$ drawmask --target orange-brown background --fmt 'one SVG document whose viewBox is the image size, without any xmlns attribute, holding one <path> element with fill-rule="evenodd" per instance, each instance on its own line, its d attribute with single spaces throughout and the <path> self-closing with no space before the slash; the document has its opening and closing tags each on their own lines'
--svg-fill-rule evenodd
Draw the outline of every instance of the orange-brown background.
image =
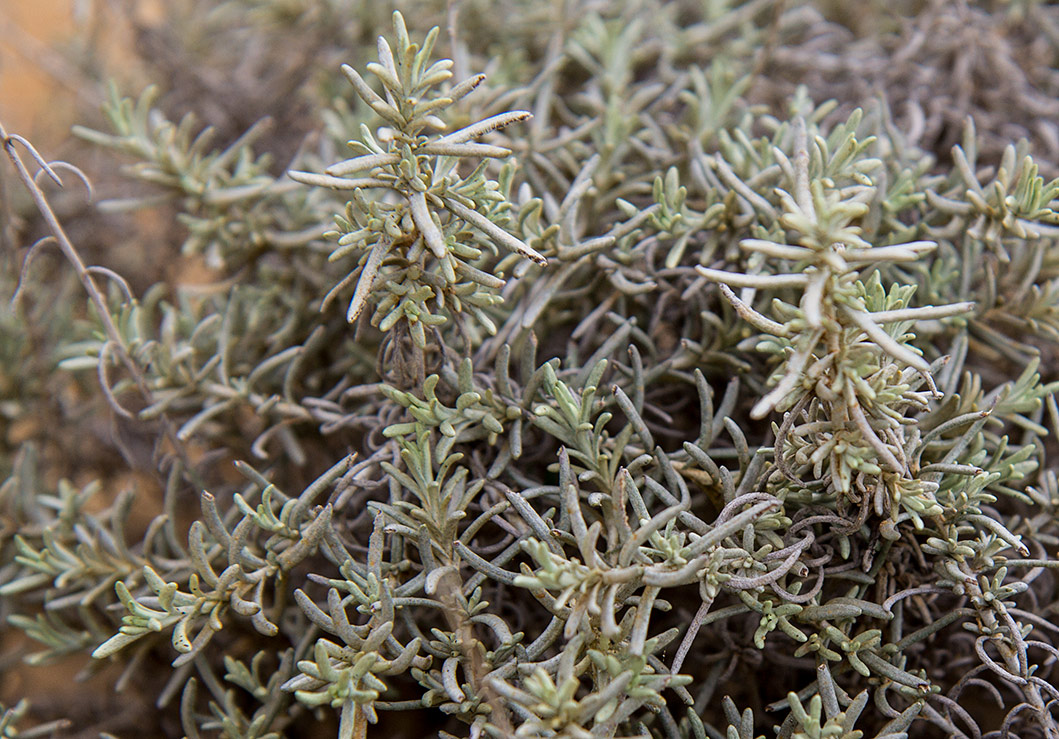
<svg viewBox="0 0 1059 739">
<path fill-rule="evenodd" d="M 131 37 L 126 17 L 134 12 L 140 20 L 158 17 L 163 0 L 0 0 L 0 120 L 10 133 L 20 133 L 43 145 L 59 143 L 67 136 L 71 125 L 82 117 L 77 114 L 87 108 L 96 109 L 101 99 L 102 81 L 110 76 L 126 77 L 131 56 L 121 50 L 128 48 Z M 92 67 L 91 74 L 82 70 L 86 62 Z"/>
<path fill-rule="evenodd" d="M 0 119 L 9 132 L 17 132 L 32 136 L 57 137 L 70 121 L 70 102 L 76 94 L 60 81 L 54 65 L 61 57 L 52 50 L 52 44 L 68 41 L 75 32 L 73 0 L 0 0 Z M 50 59 L 53 73 L 44 70 Z"/>
</svg>

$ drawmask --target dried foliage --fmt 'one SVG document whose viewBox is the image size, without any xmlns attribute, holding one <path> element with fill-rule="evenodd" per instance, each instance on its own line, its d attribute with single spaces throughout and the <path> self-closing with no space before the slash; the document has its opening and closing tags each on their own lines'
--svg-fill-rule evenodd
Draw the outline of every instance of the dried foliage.
<svg viewBox="0 0 1059 739">
<path fill-rule="evenodd" d="M 199 265 L 205 285 L 170 277 L 139 293 L 114 269 L 86 265 L 51 204 L 51 187 L 88 179 L 70 163 L 48 163 L 25 139 L 0 130 L 7 156 L 0 291 L 0 412 L 9 430 L 0 453 L 0 615 L 37 645 L 20 656 L 32 667 L 81 655 L 84 675 L 157 703 L 157 723 L 80 725 L 86 735 L 257 738 L 289 736 L 654 737 L 1059 737 L 1059 519 L 1058 432 L 1059 188 L 1054 112 L 1059 15 L 1044 3 L 927 3 L 897 10 L 789 2 L 423 2 L 403 15 L 377 3 L 203 0 L 179 6 L 165 30 L 140 30 L 174 89 L 124 97 L 114 86 L 100 126 L 74 129 L 81 141 L 112 153 L 136 188 L 98 204 L 157 261 Z M 318 124 L 289 161 L 291 126 L 314 127 L 301 112 L 278 127 L 244 120 L 258 86 L 280 96 L 279 111 L 316 110 Z M 0 736 L 45 736 L 62 727 L 28 721 L 25 701 L 2 714 Z M 181 55 L 181 44 L 243 63 L 230 76 Z M 176 225 L 153 241 L 125 212 L 148 210 Z M 48 230 L 49 239 L 23 250 L 13 213 Z M 216 129 L 167 109 L 195 105 Z M 82 444 L 94 435 L 110 441 L 123 457 Z M 68 266 L 34 258 L 52 242 Z"/>
</svg>

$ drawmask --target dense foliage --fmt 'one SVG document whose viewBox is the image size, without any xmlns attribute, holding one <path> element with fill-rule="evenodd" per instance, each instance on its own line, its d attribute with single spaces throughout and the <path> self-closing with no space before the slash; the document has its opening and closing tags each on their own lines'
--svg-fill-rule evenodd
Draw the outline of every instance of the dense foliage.
<svg viewBox="0 0 1059 739">
<path fill-rule="evenodd" d="M 1054 437 L 1059 430 L 1059 179 L 1059 139 L 1052 109 L 1059 89 L 1059 12 L 1038 2 L 866 4 L 857 12 L 798 2 L 422 2 L 404 10 L 326 0 L 207 0 L 174 6 L 165 27 L 141 30 L 145 47 L 187 48 L 171 84 L 127 99 L 114 86 L 101 125 L 74 129 L 84 143 L 111 152 L 134 189 L 95 173 L 100 212 L 74 213 L 93 227 L 65 234 L 48 178 L 74 189 L 80 170 L 44 160 L 25 140 L 2 131 L 8 159 L 0 298 L 0 413 L 8 429 L 0 453 L 0 615 L 36 645 L 13 654 L 35 666 L 80 655 L 94 686 L 144 696 L 161 709 L 153 725 L 99 719 L 79 727 L 88 735 L 222 737 L 330 736 L 663 737 L 1059 737 L 1059 484 Z M 106 263 L 100 233 L 150 255 L 135 275 L 82 262 L 81 251 Z M 0 736 L 38 736 L 56 730 L 23 702 L 0 719 Z M 188 83 L 189 64 L 216 69 L 242 55 L 230 92 Z M 275 123 L 245 121 L 261 94 L 279 95 Z M 198 106 L 216 126 L 166 110 Z M 54 242 L 66 263 L 41 255 Z"/>
</svg>

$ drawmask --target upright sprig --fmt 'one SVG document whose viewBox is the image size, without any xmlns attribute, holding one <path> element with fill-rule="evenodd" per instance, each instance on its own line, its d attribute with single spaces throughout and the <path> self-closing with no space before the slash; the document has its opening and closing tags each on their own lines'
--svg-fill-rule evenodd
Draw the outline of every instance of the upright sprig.
<svg viewBox="0 0 1059 739">
<path fill-rule="evenodd" d="M 387 123 L 374 134 L 362 123 L 359 140 L 348 142 L 356 156 L 329 166 L 323 174 L 294 171 L 289 175 L 298 182 L 353 192 L 343 215 L 336 217 L 338 247 L 330 257 L 335 260 L 358 254 L 357 267 L 332 292 L 329 298 L 355 280 L 357 284 L 347 310 L 347 321 L 354 322 L 366 307 L 372 308 L 371 323 L 383 331 L 406 332 L 421 351 L 427 347 L 426 334 L 455 316 L 464 332 L 462 314 L 468 313 L 491 334 L 497 327 L 487 311 L 501 301 L 497 292 L 505 283 L 499 272 L 481 268 L 484 253 L 502 247 L 542 265 L 546 258 L 504 228 L 510 206 L 500 185 L 486 176 L 489 160 L 508 158 L 511 149 L 474 141 L 486 134 L 531 117 L 527 111 L 503 112 L 441 136 L 448 124 L 437 115 L 473 91 L 486 77 L 480 73 L 444 90 L 439 87 L 451 78 L 451 59 L 428 63 L 439 29 L 433 27 L 421 46 L 411 41 L 401 13 L 393 13 L 396 54 L 384 37 L 378 38 L 378 62 L 366 66 L 384 88 L 381 96 L 350 65 L 342 68 L 360 98 Z M 472 158 L 483 160 L 472 172 L 461 171 L 461 163 Z"/>
<path fill-rule="evenodd" d="M 918 517 L 926 508 L 912 503 L 910 471 L 904 456 L 904 419 L 910 409 L 926 407 L 927 396 L 915 390 L 924 383 L 933 386 L 929 363 L 909 342 L 915 335 L 906 332 L 916 320 L 956 317 L 974 307 L 970 303 L 910 308 L 911 290 L 895 286 L 887 293 L 875 272 L 870 280 L 859 279 L 872 265 L 915 261 L 937 246 L 927 241 L 875 246 L 863 240 L 857 220 L 866 213 L 876 188 L 869 174 L 880 166 L 879 160 L 866 154 L 875 137 L 858 140 L 855 133 L 861 115 L 857 112 L 826 139 L 816 136 L 810 149 L 804 119 L 795 119 L 793 162 L 784 156 L 781 165 L 791 181 L 791 190 L 779 192 L 784 211 L 779 224 L 797 236 L 793 245 L 761 239 L 743 239 L 739 246 L 789 267 L 774 274 L 742 274 L 698 267 L 699 274 L 717 283 L 739 314 L 766 336 L 759 347 L 783 356 L 773 389 L 756 403 L 750 416 L 760 418 L 774 411 L 790 411 L 776 446 L 777 465 L 789 473 L 791 450 L 797 463 L 810 466 L 816 478 L 828 477 L 837 493 L 849 494 L 855 487 L 875 493 L 878 483 L 885 483 L 894 502 L 903 500 Z M 776 301 L 773 307 L 779 322 L 761 314 L 733 292 L 732 287 L 747 290 L 796 288 L 802 292 L 797 305 Z"/>
</svg>

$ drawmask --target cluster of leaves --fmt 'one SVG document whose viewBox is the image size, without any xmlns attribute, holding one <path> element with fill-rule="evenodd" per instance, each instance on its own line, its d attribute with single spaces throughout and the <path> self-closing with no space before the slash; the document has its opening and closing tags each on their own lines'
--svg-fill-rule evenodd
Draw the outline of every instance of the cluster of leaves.
<svg viewBox="0 0 1059 739">
<path fill-rule="evenodd" d="M 41 335 L 52 354 L 41 378 L 1 375 L 2 412 L 16 420 L 35 407 L 16 398 L 45 394 L 44 376 L 98 378 L 104 402 L 91 406 L 124 445 L 147 442 L 153 479 L 122 491 L 113 480 L 57 481 L 29 442 L 3 455 L 0 616 L 39 644 L 30 664 L 89 654 L 86 674 L 118 662 L 118 690 L 143 690 L 174 718 L 159 733 L 269 739 L 333 730 L 360 739 L 377 723 L 409 735 L 604 737 L 847 737 L 1058 735 L 1059 484 L 1050 434 L 1059 431 L 1055 359 L 1059 354 L 1059 181 L 1046 182 L 1024 142 L 991 157 L 971 122 L 948 160 L 937 160 L 883 101 L 850 109 L 802 87 L 771 107 L 761 70 L 807 47 L 783 44 L 819 8 L 795 3 L 564 2 L 553 8 L 463 1 L 392 18 L 392 35 L 343 72 L 361 104 L 336 103 L 322 115 L 325 131 L 281 174 L 258 152 L 268 133 L 258 125 L 219 149 L 191 117 L 169 121 L 152 93 L 106 104 L 109 132 L 78 128 L 81 138 L 134 160 L 126 174 L 157 191 L 106 204 L 111 211 L 166 206 L 185 230 L 181 251 L 211 271 L 209 285 L 161 284 L 138 296 L 115 271 L 84 266 L 33 178 L 23 179 L 91 299 L 88 314 L 50 310 L 48 287 L 23 268 L 20 295 L 0 321 L 13 362 Z M 211 14 L 307 25 L 356 22 L 355 38 L 377 30 L 377 2 L 345 18 L 338 3 L 227 0 Z M 25 141 L 3 134 L 7 156 L 21 169 Z M 0 721 L 9 735 L 25 705 Z M 60 173 L 29 149 L 44 174 Z M 453 61 L 431 59 L 446 42 Z M 1024 13 L 1056 20 L 1031 2 Z"/>
</svg>

